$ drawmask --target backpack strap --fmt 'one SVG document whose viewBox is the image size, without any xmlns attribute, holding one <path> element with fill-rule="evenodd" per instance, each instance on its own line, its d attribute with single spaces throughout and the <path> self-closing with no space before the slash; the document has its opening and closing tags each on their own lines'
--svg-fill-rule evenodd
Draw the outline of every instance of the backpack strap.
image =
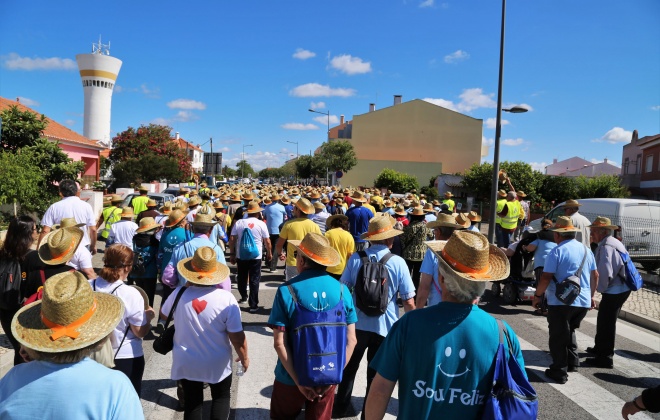
<svg viewBox="0 0 660 420">
<path fill-rule="evenodd" d="M 364 250 L 357 251 L 359 256 L 362 264 L 363 265 L 369 262 L 369 258 L 367 254 Z"/>
<path fill-rule="evenodd" d="M 512 344 L 507 330 L 502 320 L 501 319 L 497 319 L 499 334 L 499 343 L 503 345 L 504 339 L 505 338 L 506 338 L 508 350 L 511 357 L 515 357 L 513 353 Z"/>
<path fill-rule="evenodd" d="M 388 262 L 390 258 L 394 256 L 394 254 L 388 251 L 387 254 L 384 255 L 379 262 L 380 263 L 384 265 Z"/>
<path fill-rule="evenodd" d="M 299 303 L 295 293 L 291 285 L 290 284 L 286 286 L 288 287 L 288 288 L 292 297 L 292 298 L 297 305 Z"/>
<path fill-rule="evenodd" d="M 130 328 L 130 325 L 127 321 L 127 326 L 122 339 L 120 343 L 114 356 L 114 358 L 116 358 L 118 353 L 122 346 L 126 338 Z M 123 281 L 122 280 L 121 284 L 114 288 L 110 293 L 110 294 L 114 294 L 114 293 L 117 289 L 123 285 Z M 96 278 L 94 281 L 94 289 L 95 291 Z"/>
</svg>

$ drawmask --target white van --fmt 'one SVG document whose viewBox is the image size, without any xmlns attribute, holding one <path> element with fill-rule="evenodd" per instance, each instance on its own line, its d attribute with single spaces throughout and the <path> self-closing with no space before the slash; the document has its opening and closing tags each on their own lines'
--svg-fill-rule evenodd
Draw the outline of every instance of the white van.
<svg viewBox="0 0 660 420">
<path fill-rule="evenodd" d="M 638 262 L 647 270 L 655 270 L 660 268 L 660 202 L 649 200 L 606 198 L 594 198 L 590 199 L 579 199 L 580 208 L 578 212 L 593 222 L 598 215 L 610 218 L 613 224 L 621 226 L 621 238 L 633 261 Z M 545 217 L 555 222 L 558 216 L 564 215 L 563 202 L 548 212 Z M 530 226 L 536 230 L 540 229 L 541 218 L 530 222 Z"/>
</svg>

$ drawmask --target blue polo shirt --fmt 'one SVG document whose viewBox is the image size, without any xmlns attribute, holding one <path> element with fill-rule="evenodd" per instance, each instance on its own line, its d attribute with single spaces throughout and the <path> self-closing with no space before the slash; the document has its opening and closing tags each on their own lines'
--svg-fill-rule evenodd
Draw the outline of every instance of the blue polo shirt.
<svg viewBox="0 0 660 420">
<path fill-rule="evenodd" d="M 358 321 L 350 291 L 343 285 L 324 271 L 312 270 L 307 270 L 278 287 L 268 322 L 268 326 L 274 329 L 281 329 L 287 331 L 295 315 L 296 306 L 287 285 L 291 285 L 300 304 L 309 310 L 320 312 L 336 306 L 341 296 L 343 300 L 347 324 L 353 324 Z M 275 380 L 288 385 L 296 385 L 278 358 L 275 370 Z"/>
<path fill-rule="evenodd" d="M 279 227 L 284 221 L 287 216 L 287 212 L 284 206 L 277 202 L 269 205 L 264 209 L 264 215 L 266 219 L 266 223 L 268 231 L 270 235 L 276 235 L 280 233 Z"/>
<path fill-rule="evenodd" d="M 586 251 L 587 254 L 580 278 L 581 293 L 570 306 L 587 308 L 591 308 L 591 301 L 590 278 L 591 272 L 596 270 L 595 258 L 591 250 L 584 246 L 581 242 L 571 239 L 562 242 L 547 255 L 543 271 L 546 273 L 552 273 L 559 283 L 569 276 L 577 273 Z M 552 280 L 546 290 L 546 296 L 548 301 L 548 305 L 565 305 L 555 297 L 556 284 Z"/>
<path fill-rule="evenodd" d="M 349 220 L 349 231 L 353 237 L 356 243 L 367 242 L 359 237 L 360 235 L 367 232 L 370 219 L 374 217 L 374 215 L 372 211 L 362 206 L 357 207 L 352 207 L 347 210 L 346 215 Z"/>
<path fill-rule="evenodd" d="M 395 255 L 386 262 L 389 279 L 389 302 L 385 314 L 378 316 L 369 316 L 363 313 L 359 308 L 355 308 L 358 318 L 355 329 L 377 333 L 382 336 L 386 336 L 394 324 L 399 318 L 399 312 L 396 303 L 397 291 L 403 300 L 407 300 L 415 296 L 415 289 L 410 274 L 410 272 L 405 262 L 401 257 Z M 359 255 L 356 251 L 351 256 L 347 262 L 346 267 L 340 279 L 341 282 L 352 288 L 355 286 L 358 274 L 362 267 L 362 263 Z M 378 261 L 390 251 L 385 245 L 373 245 L 364 251 L 369 258 Z"/>
<path fill-rule="evenodd" d="M 441 290 L 438 279 L 438 260 L 436 255 L 429 249 L 427 249 L 420 268 L 420 273 L 428 274 L 432 276 L 432 283 L 430 286 L 430 291 L 428 297 L 428 306 L 436 305 L 437 303 L 441 302 L 442 298 Z"/>
</svg>

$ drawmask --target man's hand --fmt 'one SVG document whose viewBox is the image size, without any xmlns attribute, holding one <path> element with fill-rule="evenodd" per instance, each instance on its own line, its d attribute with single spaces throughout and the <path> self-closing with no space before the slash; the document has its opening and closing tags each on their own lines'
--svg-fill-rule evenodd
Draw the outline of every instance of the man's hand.
<svg viewBox="0 0 660 420">
<path fill-rule="evenodd" d="M 286 259 L 286 254 L 283 254 L 283 253 L 279 255 L 279 260 L 281 261 L 285 261 Z"/>
<path fill-rule="evenodd" d="M 534 296 L 532 302 L 532 307 L 537 308 L 537 309 L 540 308 L 542 302 L 542 298 L 538 298 L 537 296 Z"/>
<path fill-rule="evenodd" d="M 297 386 L 299 390 L 307 400 L 311 401 L 323 395 L 319 395 L 314 388 L 298 385 Z"/>
</svg>

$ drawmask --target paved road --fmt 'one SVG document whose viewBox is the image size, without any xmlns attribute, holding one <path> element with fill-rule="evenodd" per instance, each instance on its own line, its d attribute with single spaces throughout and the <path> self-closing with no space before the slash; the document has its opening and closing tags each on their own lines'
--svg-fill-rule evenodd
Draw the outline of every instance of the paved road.
<svg viewBox="0 0 660 420">
<path fill-rule="evenodd" d="M 545 318 L 534 316 L 529 303 L 507 306 L 487 291 L 480 305 L 485 310 L 509 323 L 518 334 L 522 346 L 528 374 L 539 395 L 541 419 L 569 418 L 574 419 L 620 419 L 620 409 L 624 402 L 639 394 L 643 388 L 660 385 L 660 337 L 658 333 L 620 319 L 617 330 L 617 346 L 614 370 L 581 367 L 579 373 L 570 373 L 568 384 L 558 385 L 548 381 L 542 373 L 549 363 L 547 322 Z M 273 371 L 277 357 L 273 348 L 271 332 L 265 325 L 276 289 L 283 281 L 282 270 L 277 273 L 263 272 L 260 295 L 262 308 L 259 313 L 251 314 L 243 307 L 243 323 L 248 338 L 251 367 L 243 377 L 235 377 L 232 389 L 232 419 L 267 419 L 269 403 L 274 376 Z M 169 379 L 171 355 L 164 356 L 154 353 L 151 347 L 152 334 L 144 342 L 147 367 L 144 377 L 142 402 L 146 419 L 183 419 L 182 413 L 175 411 L 177 401 L 175 383 Z M 579 329 L 578 340 L 580 350 L 593 345 L 597 311 L 591 311 Z M 636 294 L 628 306 L 631 313 L 648 299 L 657 303 L 659 299 L 657 288 L 650 287 Z M 355 384 L 354 407 L 360 408 L 364 397 L 366 369 L 366 361 L 363 362 Z M 0 375 L 4 374 L 11 362 L 10 352 L 0 330 Z M 387 417 L 394 418 L 397 414 L 397 390 L 389 405 Z M 660 416 L 641 412 L 632 419 L 660 418 Z M 101 265 L 102 254 L 95 257 L 95 264 Z"/>
</svg>

